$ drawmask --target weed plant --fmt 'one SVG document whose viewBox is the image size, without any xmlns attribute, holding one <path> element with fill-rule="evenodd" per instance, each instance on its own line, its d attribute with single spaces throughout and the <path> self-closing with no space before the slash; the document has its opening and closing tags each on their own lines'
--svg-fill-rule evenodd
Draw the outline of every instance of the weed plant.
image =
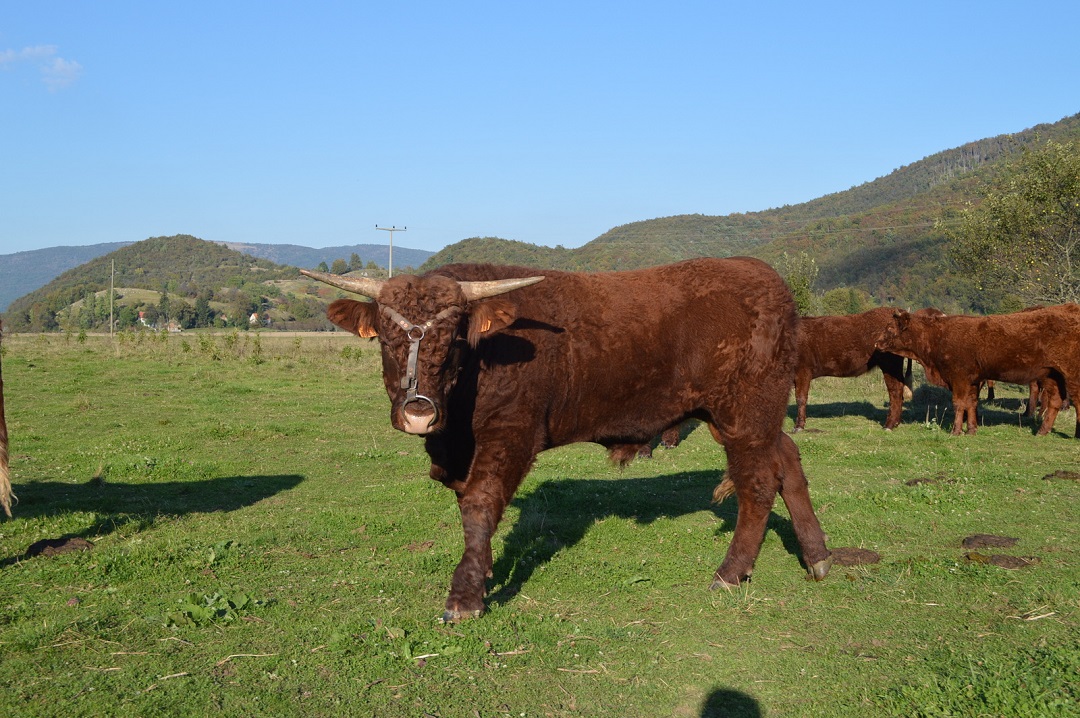
<svg viewBox="0 0 1080 718">
<path fill-rule="evenodd" d="M 617 470 L 593 444 L 542 453 L 500 525 L 486 616 L 451 626 L 437 621 L 463 543 L 454 495 L 429 479 L 422 441 L 391 429 L 376 345 L 335 332 L 296 336 L 236 332 L 218 335 L 6 336 L 3 356 L 16 517 L 0 524 L 0 716 L 252 716 L 1080 716 L 1080 535 L 1074 515 L 1080 492 L 1073 412 L 1063 413 L 1052 436 L 1036 438 L 1034 422 L 1020 417 L 1025 390 L 1000 386 L 976 437 L 952 437 L 948 392 L 920 385 L 899 429 L 883 432 L 886 397 L 880 375 L 813 382 L 806 431 L 795 435 L 829 545 L 877 552 L 880 562 L 836 567 L 823 583 L 806 582 L 788 515 L 776 504 L 752 582 L 730 592 L 707 590 L 735 527 L 734 499 L 714 507 L 708 501 L 725 468 L 724 454 L 701 427 L 685 427 L 683 444 Z M 960 542 L 975 533 L 1017 538 L 1012 548 L 968 549 Z M 997 554 L 1030 559 L 1018 570 L 994 565 Z M 78 550 L 35 553 L 44 540 Z"/>
</svg>

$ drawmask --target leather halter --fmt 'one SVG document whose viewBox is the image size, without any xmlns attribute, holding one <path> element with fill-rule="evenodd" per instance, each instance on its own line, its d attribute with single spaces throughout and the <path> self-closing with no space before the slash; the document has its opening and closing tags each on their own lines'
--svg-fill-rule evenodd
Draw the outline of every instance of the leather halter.
<svg viewBox="0 0 1080 718">
<path fill-rule="evenodd" d="M 438 408 L 434 401 L 428 397 L 417 393 L 418 380 L 416 374 L 417 362 L 420 342 L 424 337 L 426 333 L 436 322 L 449 316 L 458 308 L 448 307 L 440 312 L 436 316 L 420 325 L 414 324 L 389 306 L 383 305 L 381 309 L 385 315 L 404 331 L 410 342 L 410 346 L 405 376 L 401 378 L 400 388 L 407 390 L 405 404 L 415 401 L 426 402 L 432 409 L 434 413 L 431 423 L 437 421 L 439 414 Z"/>
</svg>

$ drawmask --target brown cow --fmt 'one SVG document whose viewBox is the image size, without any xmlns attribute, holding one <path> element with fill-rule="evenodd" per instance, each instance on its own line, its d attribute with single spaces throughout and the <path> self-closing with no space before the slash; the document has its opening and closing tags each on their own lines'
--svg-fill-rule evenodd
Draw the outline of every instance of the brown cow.
<svg viewBox="0 0 1080 718">
<path fill-rule="evenodd" d="M 786 502 L 809 575 L 818 581 L 826 576 L 832 560 L 811 502 L 797 447 L 782 430 L 796 358 L 795 303 L 783 280 L 765 263 L 750 258 L 698 259 L 650 269 L 607 273 L 573 273 L 487 265 L 449 265 L 420 276 L 400 275 L 385 281 L 303 271 L 307 276 L 374 299 L 373 303 L 341 298 L 330 305 L 327 316 L 333 323 L 362 337 L 378 336 L 393 427 L 423 436 L 431 462 L 430 476 L 456 492 L 465 536 L 465 552 L 454 573 L 443 619 L 452 622 L 484 611 L 485 580 L 493 575 L 491 540 L 504 511 L 540 451 L 575 442 L 595 442 L 611 449 L 647 443 L 656 435 L 691 417 L 706 422 L 728 456 L 724 485 L 733 486 L 738 499 L 738 517 L 730 546 L 711 587 L 732 587 L 751 575 L 777 491 Z"/>
<path fill-rule="evenodd" d="M 805 429 L 807 400 L 811 380 L 823 376 L 858 377 L 876 368 L 881 368 L 889 398 L 889 408 L 884 427 L 888 431 L 900 424 L 903 400 L 911 396 L 912 379 L 910 360 L 905 371 L 903 356 L 877 350 L 873 344 L 892 318 L 894 309 L 885 307 L 853 315 L 836 316 L 802 317 L 799 321 L 798 360 L 795 376 L 795 389 L 797 413 L 794 431 Z M 919 310 L 919 314 L 932 315 L 943 314 L 933 307 Z"/>
<path fill-rule="evenodd" d="M 11 489 L 9 464 L 8 441 L 8 432 L 5 418 L 3 389 L 2 366 L 2 360 L 0 360 L 0 506 L 8 517 L 12 517 L 11 508 L 11 501 L 14 496 Z M 0 322 L 0 346 L 2 346 L 2 322 Z"/>
<path fill-rule="evenodd" d="M 984 316 L 917 316 L 898 310 L 875 344 L 877 348 L 917 360 L 924 365 L 928 380 L 952 390 L 955 418 L 951 434 L 960 435 L 966 421 L 968 434 L 976 434 L 978 390 L 982 382 L 991 379 L 1020 384 L 1039 382 L 1045 388 L 1043 420 L 1038 435 L 1050 433 L 1061 406 L 1063 394 L 1075 395 L 1080 389 L 1080 305 L 1066 304 L 1003 315 Z M 1079 414 L 1075 434 L 1080 438 L 1080 418 Z"/>
</svg>

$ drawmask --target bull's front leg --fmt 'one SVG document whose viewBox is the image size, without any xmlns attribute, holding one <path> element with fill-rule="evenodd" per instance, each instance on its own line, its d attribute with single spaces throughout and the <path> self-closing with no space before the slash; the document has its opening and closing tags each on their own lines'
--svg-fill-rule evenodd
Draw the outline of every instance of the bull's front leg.
<svg viewBox="0 0 1080 718">
<path fill-rule="evenodd" d="M 486 451 L 479 448 L 464 487 L 457 495 L 465 541 L 464 553 L 454 572 L 443 618 L 444 623 L 480 616 L 485 610 L 484 600 L 486 579 L 492 577 L 493 560 L 491 542 L 504 511 L 535 457 L 527 451 L 516 453 L 503 448 Z"/>
</svg>

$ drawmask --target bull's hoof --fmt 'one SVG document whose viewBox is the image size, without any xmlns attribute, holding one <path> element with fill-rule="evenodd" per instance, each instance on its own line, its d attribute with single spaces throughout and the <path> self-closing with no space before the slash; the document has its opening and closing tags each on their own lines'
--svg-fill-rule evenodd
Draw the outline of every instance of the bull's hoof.
<svg viewBox="0 0 1080 718">
<path fill-rule="evenodd" d="M 714 576 L 714 580 L 710 587 L 710 591 L 716 590 L 722 588 L 728 591 L 738 589 L 741 584 L 745 582 L 749 582 L 751 578 L 750 573 L 734 583 L 729 582 L 716 573 Z"/>
<path fill-rule="evenodd" d="M 718 577 L 716 577 L 710 586 L 710 591 L 714 591 L 721 588 L 730 591 L 737 589 L 740 585 L 738 583 L 734 584 L 728 582 Z"/>
<path fill-rule="evenodd" d="M 828 557 L 810 566 L 808 570 L 808 578 L 817 581 L 823 580 L 828 574 L 832 566 L 833 560 L 831 553 Z"/>
<path fill-rule="evenodd" d="M 453 610 L 447 609 L 440 619 L 440 623 L 447 624 L 456 623 L 460 621 L 474 618 L 478 618 L 485 612 L 481 609 L 469 611 Z"/>
</svg>

